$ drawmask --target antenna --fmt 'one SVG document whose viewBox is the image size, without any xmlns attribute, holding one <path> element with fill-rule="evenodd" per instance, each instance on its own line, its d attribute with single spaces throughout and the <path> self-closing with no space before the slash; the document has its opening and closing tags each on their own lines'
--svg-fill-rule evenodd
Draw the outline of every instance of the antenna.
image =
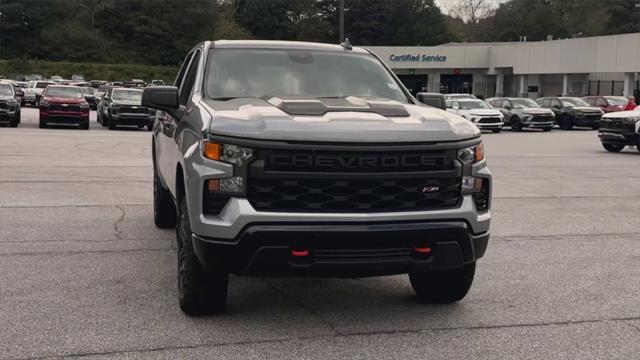
<svg viewBox="0 0 640 360">
<path fill-rule="evenodd" d="M 339 44 L 346 50 L 352 50 L 352 46 L 349 39 L 348 38 L 344 38 L 346 39 L 341 43 Z"/>
</svg>

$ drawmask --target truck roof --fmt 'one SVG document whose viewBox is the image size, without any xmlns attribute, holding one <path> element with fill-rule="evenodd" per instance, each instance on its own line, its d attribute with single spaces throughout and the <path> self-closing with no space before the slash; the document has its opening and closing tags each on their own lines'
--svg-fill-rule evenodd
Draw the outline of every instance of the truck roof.
<svg viewBox="0 0 640 360">
<path fill-rule="evenodd" d="M 317 43 L 311 42 L 289 41 L 257 40 L 218 40 L 211 43 L 213 48 L 228 48 L 279 49 L 299 49 L 308 50 L 331 51 L 337 52 L 348 51 L 358 53 L 370 53 L 366 50 L 358 47 L 354 47 L 350 50 L 346 50 L 342 46 L 337 44 Z"/>
</svg>

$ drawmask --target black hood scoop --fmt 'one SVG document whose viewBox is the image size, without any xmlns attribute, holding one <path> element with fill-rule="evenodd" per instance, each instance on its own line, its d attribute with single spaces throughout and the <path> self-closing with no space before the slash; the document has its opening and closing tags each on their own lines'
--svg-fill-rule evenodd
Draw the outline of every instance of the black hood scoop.
<svg viewBox="0 0 640 360">
<path fill-rule="evenodd" d="M 291 97 L 272 97 L 265 100 L 270 104 L 291 115 L 303 115 L 318 116 L 323 115 L 328 112 L 344 112 L 348 111 L 355 112 L 367 112 L 376 113 L 382 116 L 389 117 L 406 117 L 410 116 L 403 104 L 394 101 L 379 99 L 381 100 L 370 100 L 352 96 L 346 97 L 327 98 L 301 97 L 289 96 Z"/>
</svg>

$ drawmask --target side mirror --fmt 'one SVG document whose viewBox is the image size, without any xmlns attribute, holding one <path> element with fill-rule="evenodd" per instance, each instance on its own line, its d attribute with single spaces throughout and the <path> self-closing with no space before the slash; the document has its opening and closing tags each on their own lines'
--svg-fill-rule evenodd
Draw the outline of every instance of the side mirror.
<svg viewBox="0 0 640 360">
<path fill-rule="evenodd" d="M 178 95 L 178 89 L 174 86 L 156 86 L 152 87 L 148 87 L 144 89 L 142 97 L 142 106 L 168 112 L 169 114 L 174 115 L 179 106 Z"/>
</svg>

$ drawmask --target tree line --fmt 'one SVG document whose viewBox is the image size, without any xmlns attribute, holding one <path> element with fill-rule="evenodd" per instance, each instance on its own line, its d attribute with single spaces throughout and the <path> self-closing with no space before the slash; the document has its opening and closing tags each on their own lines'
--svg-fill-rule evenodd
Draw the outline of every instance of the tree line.
<svg viewBox="0 0 640 360">
<path fill-rule="evenodd" d="M 176 66 L 193 45 L 206 39 L 278 39 L 337 43 L 339 39 L 339 0 L 0 0 L 0 58 L 103 63 L 131 63 Z M 634 32 L 640 32 L 640 0 L 513 0 L 501 3 L 498 7 L 468 6 L 494 4 L 492 0 L 447 0 L 450 4 L 459 5 L 458 10 L 445 15 L 433 0 L 344 0 L 345 34 L 354 45 L 433 45 L 458 41 L 518 41 L 523 35 L 530 41 L 544 40 L 549 36 L 560 38 Z"/>
</svg>

